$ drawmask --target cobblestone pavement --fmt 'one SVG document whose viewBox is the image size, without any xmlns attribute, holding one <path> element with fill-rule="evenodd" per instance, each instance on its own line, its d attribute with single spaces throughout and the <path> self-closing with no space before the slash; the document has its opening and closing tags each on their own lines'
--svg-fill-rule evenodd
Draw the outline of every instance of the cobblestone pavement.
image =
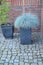
<svg viewBox="0 0 43 65">
<path fill-rule="evenodd" d="M 20 38 L 15 36 L 14 39 L 5 39 L 1 33 L 0 35 L 0 65 L 43 65 L 43 41 L 34 42 L 33 44 L 25 45 L 21 45 L 20 42 Z"/>
</svg>

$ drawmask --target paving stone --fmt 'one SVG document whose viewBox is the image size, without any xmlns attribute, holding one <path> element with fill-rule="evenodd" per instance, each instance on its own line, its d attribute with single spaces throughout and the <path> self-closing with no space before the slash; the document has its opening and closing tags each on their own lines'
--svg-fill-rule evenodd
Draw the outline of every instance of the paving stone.
<svg viewBox="0 0 43 65">
<path fill-rule="evenodd" d="M 9 64 L 5 62 L 4 65 L 8 65 Z"/>
<path fill-rule="evenodd" d="M 24 58 L 28 60 L 28 55 L 24 57 Z"/>
<path fill-rule="evenodd" d="M 32 56 L 32 53 L 28 53 L 28 56 Z"/>
<path fill-rule="evenodd" d="M 43 57 L 43 54 L 41 54 L 41 57 Z"/>
<path fill-rule="evenodd" d="M 11 51 L 8 51 L 8 55 L 12 54 L 11 53 Z"/>
<path fill-rule="evenodd" d="M 37 63 L 33 63 L 30 65 L 37 65 Z"/>
<path fill-rule="evenodd" d="M 29 56 L 29 59 L 33 59 L 33 57 L 31 56 Z"/>
<path fill-rule="evenodd" d="M 29 63 L 25 63 L 25 65 L 29 65 Z"/>
<path fill-rule="evenodd" d="M 33 63 L 37 63 L 37 59 L 32 60 L 35 62 Z"/>
<path fill-rule="evenodd" d="M 19 60 L 15 59 L 14 62 L 19 62 Z"/>
<path fill-rule="evenodd" d="M 43 65 L 43 63 L 42 62 L 38 62 L 39 65 Z"/>
<path fill-rule="evenodd" d="M 9 62 L 9 59 L 6 59 L 5 62 Z"/>
<path fill-rule="evenodd" d="M 24 60 L 24 58 L 20 59 L 21 62 L 25 61 Z"/>
<path fill-rule="evenodd" d="M 9 63 L 13 63 L 13 60 L 10 60 Z"/>
<path fill-rule="evenodd" d="M 9 63 L 9 65 L 15 65 L 13 63 Z"/>
<path fill-rule="evenodd" d="M 22 53 L 18 53 L 18 56 L 22 56 L 23 54 Z"/>
<path fill-rule="evenodd" d="M 14 65 L 19 65 L 19 63 L 15 63 L 14 61 Z"/>
<path fill-rule="evenodd" d="M 15 56 L 11 56 L 13 57 L 10 59 L 14 60 L 15 58 Z"/>
<path fill-rule="evenodd" d="M 10 57 L 13 57 L 11 55 L 7 55 L 8 60 Z"/>
<path fill-rule="evenodd" d="M 11 52 L 16 54 L 17 53 L 16 49 Z"/>
<path fill-rule="evenodd" d="M 5 60 L 7 58 L 1 58 L 1 60 Z"/>
<path fill-rule="evenodd" d="M 2 60 L 0 60 L 0 64 L 3 63 L 5 62 Z"/>
<path fill-rule="evenodd" d="M 2 55 L 0 53 L 0 59 Z"/>
<path fill-rule="evenodd" d="M 6 56 L 8 55 L 4 54 L 3 53 L 2 58 L 6 58 Z"/>
<path fill-rule="evenodd" d="M 21 55 L 25 56 L 23 57 L 27 56 L 27 53 L 25 53 Z"/>
<path fill-rule="evenodd" d="M 12 56 L 16 57 L 17 55 L 18 57 L 17 53 L 12 53 Z"/>
<path fill-rule="evenodd" d="M 17 55 L 16 58 L 18 61 L 20 57 Z"/>
<path fill-rule="evenodd" d="M 0 65 L 4 65 L 2 64 L 0 64 Z"/>
<path fill-rule="evenodd" d="M 20 56 L 19 59 L 22 63 L 24 60 L 24 56 Z"/>
<path fill-rule="evenodd" d="M 34 59 L 29 59 L 28 62 L 30 63 L 34 63 L 33 60 Z"/>
<path fill-rule="evenodd" d="M 5 50 L 3 51 L 7 52 L 8 50 L 7 48 L 6 50 L 7 45 L 5 48 Z"/>
<path fill-rule="evenodd" d="M 24 62 L 28 62 L 29 61 L 25 59 Z"/>
<path fill-rule="evenodd" d="M 37 59 L 39 63 L 40 62 L 43 60 L 40 58 Z"/>
<path fill-rule="evenodd" d="M 19 63 L 21 64 L 18 65 L 24 65 L 24 62 L 20 61 Z"/>
<path fill-rule="evenodd" d="M 2 34 L 0 34 L 1 38 L 0 36 L 0 65 L 2 64 L 3 65 L 22 65 L 20 64 L 25 65 L 43 65 L 42 61 L 43 55 L 43 44 L 40 43 L 43 43 L 43 42 L 39 41 L 41 42 L 32 42 L 35 44 L 30 45 L 32 44 L 28 45 L 21 45 L 20 42 L 20 37 L 15 36 L 17 37 L 13 39 L 5 39 Z M 3 38 L 3 39 L 2 40 L 2 38 Z M 38 45 L 38 43 L 39 43 L 39 44 Z"/>
<path fill-rule="evenodd" d="M 8 50 L 6 51 L 3 52 L 4 55 L 7 54 Z M 5 50 L 5 49 L 4 48 L 4 50 Z"/>
</svg>

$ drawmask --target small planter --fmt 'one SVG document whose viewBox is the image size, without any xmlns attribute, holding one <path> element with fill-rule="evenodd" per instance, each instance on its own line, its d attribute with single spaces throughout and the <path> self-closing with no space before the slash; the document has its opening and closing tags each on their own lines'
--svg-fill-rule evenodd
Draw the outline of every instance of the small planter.
<svg viewBox="0 0 43 65">
<path fill-rule="evenodd" d="M 11 38 L 12 40 L 13 36 L 13 34 L 14 28 L 13 30 L 13 25 L 9 24 L 5 25 L 1 25 L 2 30 L 3 34 L 6 39 L 9 38 Z"/>
<path fill-rule="evenodd" d="M 32 32 L 30 27 L 29 29 L 20 28 L 20 36 L 21 44 L 26 45 L 27 45 L 31 43 L 31 38 L 32 34 L 31 36 Z"/>
</svg>

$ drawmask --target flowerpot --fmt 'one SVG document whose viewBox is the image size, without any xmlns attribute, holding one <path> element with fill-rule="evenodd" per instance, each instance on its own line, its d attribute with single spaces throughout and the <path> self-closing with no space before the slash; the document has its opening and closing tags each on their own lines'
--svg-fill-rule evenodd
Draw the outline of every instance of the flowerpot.
<svg viewBox="0 0 43 65">
<path fill-rule="evenodd" d="M 27 45 L 31 43 L 32 36 L 31 38 L 32 35 L 32 31 L 30 27 L 29 29 L 20 28 L 20 38 L 21 44 L 26 45 Z"/>
<path fill-rule="evenodd" d="M 11 38 L 12 40 L 13 36 L 13 34 L 14 28 L 13 30 L 13 25 L 9 24 L 7 25 L 1 25 L 2 31 L 3 34 L 6 39 L 9 38 Z"/>
</svg>

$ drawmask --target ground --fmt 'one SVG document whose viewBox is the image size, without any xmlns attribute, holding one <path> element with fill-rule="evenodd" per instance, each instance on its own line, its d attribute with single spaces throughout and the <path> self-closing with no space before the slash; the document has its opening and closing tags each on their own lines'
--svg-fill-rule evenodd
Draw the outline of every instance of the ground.
<svg viewBox="0 0 43 65">
<path fill-rule="evenodd" d="M 20 44 L 20 37 L 18 36 L 16 36 L 12 39 L 5 39 L 3 35 L 2 34 L 1 32 L 0 34 L 0 65 L 43 65 L 43 41 L 42 40 L 35 42 L 32 43 L 34 44 L 24 45 Z"/>
</svg>

